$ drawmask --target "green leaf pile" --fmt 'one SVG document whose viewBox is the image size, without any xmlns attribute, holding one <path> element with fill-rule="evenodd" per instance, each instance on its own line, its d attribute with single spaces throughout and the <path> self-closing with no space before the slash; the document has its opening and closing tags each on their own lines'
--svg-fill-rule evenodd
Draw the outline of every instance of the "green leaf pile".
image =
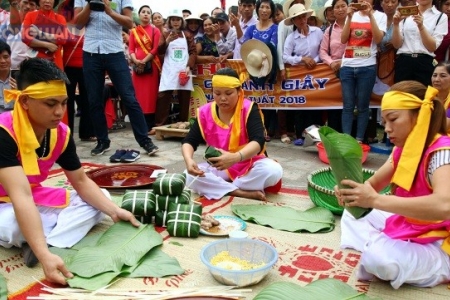
<svg viewBox="0 0 450 300">
<path fill-rule="evenodd" d="M 355 299 L 362 300 L 373 299 L 362 293 L 356 291 L 351 286 L 336 279 L 329 278 L 325 279 L 319 279 L 303 287 L 294 283 L 284 282 L 276 282 L 263 289 L 253 300 L 280 300 L 303 299 L 326 300 L 332 299 L 334 300 Z"/>
<path fill-rule="evenodd" d="M 0 273 L 0 300 L 7 300 L 7 289 L 6 280 L 4 276 Z"/>
<path fill-rule="evenodd" d="M 319 134 L 327 155 L 331 168 L 332 173 L 340 189 L 341 188 L 351 188 L 341 184 L 341 181 L 345 179 L 350 179 L 359 183 L 363 183 L 362 153 L 362 149 L 358 141 L 348 134 L 342 134 L 327 126 L 324 126 L 319 129 Z M 348 207 L 344 207 L 357 219 L 363 217 L 369 213 L 371 209 L 356 207 Z"/>
<path fill-rule="evenodd" d="M 65 261 L 69 270 L 75 275 L 74 278 L 68 280 L 68 284 L 72 287 L 83 288 L 89 290 L 95 290 L 104 287 L 117 277 L 162 277 L 170 275 L 180 275 L 185 272 L 181 267 L 176 259 L 169 256 L 161 250 L 162 238 L 154 229 L 152 225 L 144 224 L 137 228 L 133 227 L 129 222 L 120 222 L 114 224 L 104 233 L 100 237 L 96 235 L 88 237 L 84 240 L 70 249 L 63 249 L 51 248 L 51 251 L 61 256 Z"/>
<path fill-rule="evenodd" d="M 289 207 L 284 207 L 268 205 L 232 205 L 231 208 L 234 214 L 235 214 L 244 220 L 253 222 L 264 226 L 268 226 L 280 230 L 292 232 L 309 232 L 313 233 L 322 232 L 329 232 L 333 230 L 335 226 L 335 220 L 333 214 L 327 209 L 320 207 L 314 207 L 304 211 L 299 211 Z"/>
</svg>

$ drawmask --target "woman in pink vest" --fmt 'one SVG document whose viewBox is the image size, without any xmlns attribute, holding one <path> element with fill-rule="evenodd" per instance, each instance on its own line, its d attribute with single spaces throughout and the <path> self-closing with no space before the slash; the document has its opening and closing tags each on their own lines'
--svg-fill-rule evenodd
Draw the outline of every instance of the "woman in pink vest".
<svg viewBox="0 0 450 300">
<path fill-rule="evenodd" d="M 184 158 L 188 174 L 186 183 L 192 190 L 208 199 L 221 199 L 224 195 L 229 195 L 260 200 L 266 200 L 264 190 L 270 187 L 281 185 L 282 169 L 278 163 L 265 156 L 265 131 L 261 112 L 256 103 L 244 98 L 238 74 L 233 69 L 224 68 L 217 71 L 212 80 L 214 101 L 203 106 L 198 109 L 197 118 L 188 135 L 182 142 L 182 154 Z M 193 160 L 193 155 L 198 146 L 202 141 L 222 152 L 220 156 L 211 158 L 206 162 L 198 164 Z"/>
<path fill-rule="evenodd" d="M 373 208 L 372 212 L 358 221 L 345 211 L 341 221 L 342 230 L 341 243 L 342 248 L 352 248 L 362 252 L 360 268 L 358 274 L 359 280 L 370 280 L 376 277 L 390 282 L 393 288 L 397 289 L 405 283 L 421 287 L 430 287 L 450 281 L 450 186 L 447 181 L 450 176 L 450 138 L 447 134 L 446 115 L 442 103 L 436 98 L 438 90 L 415 81 L 404 81 L 393 85 L 383 97 L 381 107 L 385 130 L 395 147 L 388 161 L 363 185 L 350 180 L 343 180 L 342 184 L 349 185 L 352 189 L 335 189 L 341 205 Z M 393 195 L 381 195 L 376 193 L 391 182 Z"/>
<path fill-rule="evenodd" d="M 129 221 L 135 226 L 140 225 L 131 213 L 122 209 L 110 200 L 109 194 L 106 190 L 102 191 L 85 173 L 77 154 L 75 143 L 68 126 L 61 122 L 65 112 L 68 98 L 66 89 L 67 77 L 53 62 L 40 58 L 33 58 L 22 62 L 17 79 L 17 90 L 4 90 L 5 101 L 16 101 L 13 111 L 0 114 L 0 143 L 2 147 L 0 154 L 0 246 L 8 248 L 13 246 L 22 247 L 25 264 L 31 268 L 40 260 L 46 280 L 65 285 L 66 279 L 74 276 L 66 268 L 62 259 L 49 251 L 48 245 L 63 248 L 71 247 L 84 237 L 92 227 L 101 221 L 106 213 L 115 222 L 122 220 Z M 63 188 L 42 186 L 42 182 L 46 179 L 55 162 L 59 164 L 73 187 L 72 191 Z"/>
</svg>

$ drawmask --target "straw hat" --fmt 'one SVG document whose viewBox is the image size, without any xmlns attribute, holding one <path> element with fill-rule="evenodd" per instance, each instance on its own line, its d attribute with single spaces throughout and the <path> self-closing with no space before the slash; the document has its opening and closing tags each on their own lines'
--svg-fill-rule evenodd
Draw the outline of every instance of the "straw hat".
<svg viewBox="0 0 450 300">
<path fill-rule="evenodd" d="M 167 16 L 167 20 L 168 19 L 171 17 L 177 17 L 183 19 L 183 15 L 181 10 L 177 9 L 172 10 Z"/>
<path fill-rule="evenodd" d="M 324 6 L 317 10 L 317 17 L 324 23 L 328 22 L 327 21 L 325 17 L 325 12 L 327 8 L 331 8 L 333 0 L 327 0 L 324 5 Z"/>
<path fill-rule="evenodd" d="M 283 12 L 286 18 L 287 17 L 289 16 L 289 9 L 291 5 L 295 0 L 286 0 L 283 5 Z M 308 9 L 310 8 L 312 4 L 312 0 L 306 0 L 303 2 L 305 2 L 304 6 Z"/>
<path fill-rule="evenodd" d="M 194 20 L 201 22 L 204 22 L 202 21 L 204 20 L 199 17 L 195 17 L 194 15 L 190 15 L 184 19 L 185 21 Z"/>
<path fill-rule="evenodd" d="M 266 44 L 259 40 L 255 39 L 251 39 L 242 44 L 240 51 L 241 57 L 244 63 L 249 74 L 255 77 L 260 78 L 268 75 L 272 69 L 273 59 L 271 52 L 269 48 Z"/>
<path fill-rule="evenodd" d="M 294 4 L 289 10 L 289 17 L 288 17 L 284 20 L 284 24 L 287 25 L 291 25 L 293 24 L 291 19 L 298 16 L 305 14 L 307 14 L 307 18 L 308 18 L 312 15 L 314 11 L 311 9 L 306 9 L 304 5 L 300 4 Z"/>
</svg>

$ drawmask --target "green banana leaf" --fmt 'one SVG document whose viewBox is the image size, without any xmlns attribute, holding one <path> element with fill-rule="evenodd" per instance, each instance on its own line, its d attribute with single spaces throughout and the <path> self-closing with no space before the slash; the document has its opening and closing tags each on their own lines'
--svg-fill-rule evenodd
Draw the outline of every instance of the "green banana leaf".
<svg viewBox="0 0 450 300">
<path fill-rule="evenodd" d="M 259 292 L 253 300 L 282 300 L 303 299 L 326 300 L 333 299 L 333 300 L 356 299 L 360 300 L 369 299 L 376 299 L 369 297 L 363 293 L 359 293 L 350 286 L 336 279 L 328 278 L 317 280 L 303 287 L 294 283 L 286 282 L 276 282 L 270 285 Z"/>
<path fill-rule="evenodd" d="M 332 173 L 338 184 L 339 188 L 349 188 L 351 187 L 340 184 L 343 179 L 350 179 L 359 183 L 363 183 L 362 152 L 362 148 L 355 138 L 349 135 L 340 133 L 331 128 L 323 125 L 319 130 L 319 134 L 327 155 L 331 168 Z M 346 207 L 344 208 L 349 211 L 356 219 L 361 218 L 368 214 L 372 209 L 357 207 Z"/>
<path fill-rule="evenodd" d="M 186 271 L 181 267 L 176 259 L 168 255 L 161 250 L 161 246 L 153 248 L 143 257 L 139 263 L 133 266 L 124 266 L 120 272 L 107 272 L 88 278 L 75 275 L 75 277 L 68 280 L 68 284 L 73 288 L 82 288 L 88 290 L 96 290 L 106 286 L 116 278 L 121 277 L 135 278 L 150 277 L 154 277 L 161 278 L 166 276 L 183 274 Z"/>
<path fill-rule="evenodd" d="M 95 246 L 82 248 L 78 253 L 73 256 L 68 264 L 68 268 L 71 272 L 80 276 L 88 278 L 106 272 L 120 272 L 124 265 L 131 266 L 136 265 L 147 252 L 154 247 L 162 244 L 162 237 L 155 231 L 153 226 L 147 224 L 142 225 L 138 228 L 133 227 L 130 222 L 118 222 L 113 225 L 104 233 Z"/>
<path fill-rule="evenodd" d="M 0 273 L 0 300 L 7 300 L 7 289 L 6 280 L 4 276 Z"/>
<path fill-rule="evenodd" d="M 234 214 L 235 214 L 244 220 L 253 222 L 260 225 L 272 227 L 272 228 L 291 232 L 309 232 L 313 233 L 322 232 L 329 232 L 333 230 L 335 226 L 335 220 L 333 214 L 327 209 L 320 207 L 314 207 L 304 211 L 298 211 L 289 207 L 283 207 L 268 205 L 232 205 L 231 208 Z"/>
</svg>

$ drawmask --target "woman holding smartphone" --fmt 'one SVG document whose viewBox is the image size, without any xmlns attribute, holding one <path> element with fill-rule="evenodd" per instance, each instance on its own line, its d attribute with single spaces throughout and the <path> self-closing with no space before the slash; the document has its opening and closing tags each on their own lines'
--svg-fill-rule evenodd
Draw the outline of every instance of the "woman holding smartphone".
<svg viewBox="0 0 450 300">
<path fill-rule="evenodd" d="M 341 36 L 341 43 L 347 44 L 341 63 L 340 74 L 343 101 L 342 126 L 343 133 L 351 134 L 355 108 L 357 109 L 357 122 L 356 139 L 362 144 L 369 119 L 369 107 L 372 90 L 375 83 L 377 69 L 376 68 L 376 60 L 377 46 L 381 41 L 386 30 L 386 14 L 373 10 L 373 1 L 369 0 L 350 4 L 347 10 L 347 18 Z"/>
<path fill-rule="evenodd" d="M 164 35 L 165 43 L 158 50 L 164 53 L 164 58 L 159 87 L 159 92 L 156 109 L 155 118 L 155 125 L 158 126 L 164 125 L 168 118 L 171 104 L 173 91 L 177 91 L 179 107 L 179 121 L 188 121 L 190 94 L 193 89 L 193 84 L 191 74 L 191 69 L 195 65 L 197 53 L 193 37 L 188 31 L 184 30 L 184 21 L 181 13 L 175 12 L 168 15 L 168 27 L 169 33 Z"/>
<path fill-rule="evenodd" d="M 398 82 L 406 80 L 416 80 L 427 86 L 431 84 L 431 77 L 435 66 L 434 58 L 435 56 L 434 51 L 438 48 L 442 41 L 448 30 L 447 14 L 442 13 L 433 5 L 432 0 L 418 0 L 418 6 L 419 14 L 408 16 L 403 15 L 398 11 L 394 14 L 393 25 L 392 44 L 397 49 L 397 57 L 395 61 L 395 69 L 394 82 Z"/>
</svg>

